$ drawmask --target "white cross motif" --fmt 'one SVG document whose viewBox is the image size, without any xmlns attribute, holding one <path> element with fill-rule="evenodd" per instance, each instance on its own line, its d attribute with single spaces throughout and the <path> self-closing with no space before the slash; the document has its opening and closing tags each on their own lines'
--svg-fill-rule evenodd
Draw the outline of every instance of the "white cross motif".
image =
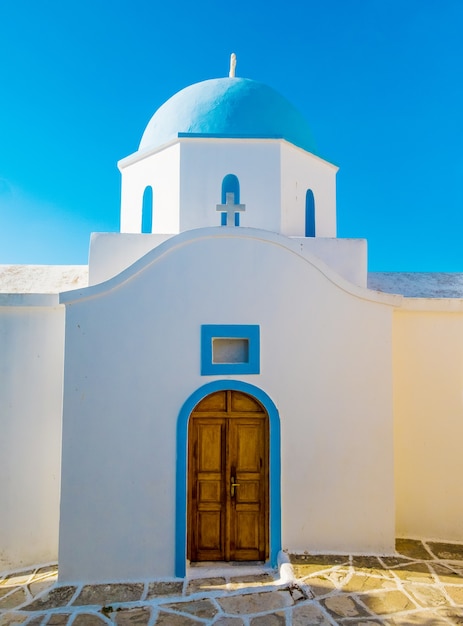
<svg viewBox="0 0 463 626">
<path fill-rule="evenodd" d="M 235 227 L 235 215 L 237 212 L 241 212 L 245 211 L 245 204 L 235 204 L 234 197 L 234 193 L 230 192 L 226 194 L 226 204 L 221 204 L 217 205 L 216 210 L 222 212 L 226 212 L 226 227 Z"/>
</svg>

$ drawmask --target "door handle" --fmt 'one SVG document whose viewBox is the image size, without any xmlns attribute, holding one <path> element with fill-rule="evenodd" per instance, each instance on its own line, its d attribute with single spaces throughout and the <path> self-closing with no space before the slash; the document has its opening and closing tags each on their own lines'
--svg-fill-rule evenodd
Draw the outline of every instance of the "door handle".
<svg viewBox="0 0 463 626">
<path fill-rule="evenodd" d="M 230 493 L 232 498 L 233 497 L 235 496 L 235 487 L 240 486 L 240 484 L 235 482 L 235 478 L 233 475 L 231 478 Z"/>
</svg>

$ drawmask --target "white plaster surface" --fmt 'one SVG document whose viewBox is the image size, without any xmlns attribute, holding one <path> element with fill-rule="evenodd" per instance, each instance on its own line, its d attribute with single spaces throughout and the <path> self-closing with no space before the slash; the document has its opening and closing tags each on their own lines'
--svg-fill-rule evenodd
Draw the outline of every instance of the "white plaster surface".
<svg viewBox="0 0 463 626">
<path fill-rule="evenodd" d="M 122 176 L 121 187 L 121 232 L 130 233 L 141 233 L 142 223 L 142 206 L 144 190 L 148 186 L 153 187 L 153 212 L 152 229 L 154 233 L 179 232 L 179 208 L 180 144 L 174 144 L 147 155 L 136 153 L 131 157 L 121 160 L 118 164 Z"/>
<path fill-rule="evenodd" d="M 295 237 L 291 240 L 299 242 L 300 248 L 301 255 L 315 256 L 345 279 L 357 286 L 363 287 L 367 287 L 367 242 L 363 239 L 345 239 L 320 237 L 298 238 Z"/>
<path fill-rule="evenodd" d="M 394 371 L 395 474 L 397 511 L 397 532 L 399 536 L 424 537 L 449 541 L 463 541 L 463 469 L 461 449 L 463 438 L 463 309 L 458 312 L 415 310 L 397 310 L 394 315 L 393 333 L 394 337 L 393 363 Z"/>
<path fill-rule="evenodd" d="M 306 193 L 309 188 L 313 191 L 315 203 L 315 231 L 316 237 L 336 237 L 336 179 L 337 167 L 309 153 L 286 142 L 281 142 L 281 227 L 277 232 L 288 235 L 296 235 L 303 236 L 305 232 L 305 211 Z"/>
<path fill-rule="evenodd" d="M 123 233 L 92 233 L 89 258 L 89 285 L 94 285 L 112 278 L 150 251 L 174 235 L 170 234 L 149 234 L 139 235 Z M 365 240 L 357 239 L 313 238 L 292 237 L 291 241 L 297 244 L 296 248 L 300 254 L 309 258 L 316 257 L 345 279 L 357 286 L 366 287 L 367 275 L 367 246 Z M 216 227 L 220 230 L 225 227 Z"/>
<path fill-rule="evenodd" d="M 119 162 L 122 178 L 121 232 L 140 234 L 143 192 L 147 185 L 152 185 L 154 198 L 153 233 L 177 233 L 197 228 L 220 225 L 220 214 L 216 212 L 216 205 L 221 203 L 221 190 L 223 178 L 228 174 L 236 174 L 240 183 L 240 199 L 247 209 L 240 216 L 240 224 L 246 227 L 259 228 L 292 236 L 303 236 L 305 232 L 305 199 L 307 188 L 314 190 L 316 210 L 316 235 L 322 237 L 336 237 L 336 177 L 337 167 L 283 140 L 181 138 L 151 153 L 136 153 Z"/>
<path fill-rule="evenodd" d="M 20 293 L 27 294 L 31 293 L 56 294 L 60 292 L 83 287 L 88 285 L 88 267 L 81 265 L 74 266 L 26 265 L 0 265 L 0 293 Z"/>
<path fill-rule="evenodd" d="M 64 350 L 64 306 L 13 306 L 0 306 L 0 470 L 2 478 L 0 493 L 0 569 L 56 560 L 58 547 L 59 499 L 60 479 L 62 394 Z"/>
<path fill-rule="evenodd" d="M 174 235 L 168 234 L 144 234 L 112 233 L 92 233 L 90 244 L 89 261 L 89 274 L 88 285 L 94 285 L 112 278 L 129 267 L 136 261 L 166 240 Z"/>
<path fill-rule="evenodd" d="M 284 549 L 392 553 L 394 545 L 393 444 L 392 417 L 392 310 L 401 298 L 375 294 L 349 284 L 319 261 L 300 255 L 298 242 L 270 233 L 244 229 L 199 229 L 170 239 L 111 281 L 60 296 L 67 309 L 63 441 L 63 462 L 60 533 L 60 577 L 62 581 L 124 579 L 174 575 L 176 422 L 182 404 L 197 388 L 217 377 L 200 375 L 200 324 L 259 324 L 261 329 L 261 374 L 233 377 L 257 385 L 273 399 L 280 413 L 282 433 L 282 525 Z"/>
</svg>

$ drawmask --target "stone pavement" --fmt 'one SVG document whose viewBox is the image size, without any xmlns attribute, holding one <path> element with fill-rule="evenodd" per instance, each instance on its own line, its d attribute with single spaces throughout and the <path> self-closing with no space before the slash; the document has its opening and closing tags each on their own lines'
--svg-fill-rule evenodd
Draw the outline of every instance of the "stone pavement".
<svg viewBox="0 0 463 626">
<path fill-rule="evenodd" d="M 364 625 L 414 625 L 463 624 L 463 545 L 398 539 L 395 557 L 304 555 L 290 555 L 291 564 L 283 564 L 279 572 L 263 568 L 226 566 L 219 570 L 202 567 L 191 567 L 186 578 L 161 581 L 83 585 L 57 584 L 57 565 L 47 565 L 19 572 L 0 574 L 0 626 L 24 625 L 34 626 L 196 626 L 207 624 L 218 626 L 249 626 Z"/>
</svg>

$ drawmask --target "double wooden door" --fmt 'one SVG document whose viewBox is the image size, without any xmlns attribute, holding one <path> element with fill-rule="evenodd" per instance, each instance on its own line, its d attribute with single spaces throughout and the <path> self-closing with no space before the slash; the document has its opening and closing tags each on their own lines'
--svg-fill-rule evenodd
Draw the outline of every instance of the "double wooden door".
<svg viewBox="0 0 463 626">
<path fill-rule="evenodd" d="M 192 561 L 244 561 L 265 560 L 268 556 L 268 537 L 269 469 L 268 454 L 269 426 L 267 413 L 256 399 L 244 393 L 228 390 L 214 393 L 203 399 L 195 408 L 190 417 L 188 435 L 188 558 Z"/>
</svg>

